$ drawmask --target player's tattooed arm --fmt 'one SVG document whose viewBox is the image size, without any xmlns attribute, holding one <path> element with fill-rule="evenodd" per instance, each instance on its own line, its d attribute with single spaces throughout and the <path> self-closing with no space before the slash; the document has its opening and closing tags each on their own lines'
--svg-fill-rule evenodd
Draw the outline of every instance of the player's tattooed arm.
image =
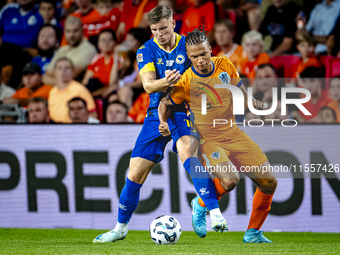
<svg viewBox="0 0 340 255">
<path fill-rule="evenodd" d="M 169 97 L 169 94 L 161 100 L 158 109 L 158 114 L 160 122 L 159 129 L 160 133 L 164 136 L 168 136 L 171 134 L 167 121 L 170 115 L 171 110 L 170 109 L 170 105 L 171 107 L 172 103 Z"/>
<path fill-rule="evenodd" d="M 257 100 L 254 98 L 252 98 L 252 100 L 254 108 L 260 110 L 265 108 L 264 103 L 261 101 Z M 243 84 L 242 84 L 240 88 L 243 93 L 244 97 L 245 108 L 248 108 L 248 95 L 249 97 L 248 93 Z"/>
<path fill-rule="evenodd" d="M 158 92 L 166 92 L 168 88 L 173 86 L 175 84 L 180 80 L 180 72 L 175 69 L 174 70 L 168 71 L 165 72 L 165 77 L 161 79 L 156 79 L 156 73 L 152 71 L 146 72 L 141 75 L 141 80 L 145 91 L 149 94 L 155 93 Z"/>
</svg>

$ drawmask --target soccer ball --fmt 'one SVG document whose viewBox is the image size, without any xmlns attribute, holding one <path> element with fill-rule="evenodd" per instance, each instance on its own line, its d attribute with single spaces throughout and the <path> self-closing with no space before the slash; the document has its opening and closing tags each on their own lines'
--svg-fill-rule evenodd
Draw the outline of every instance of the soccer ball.
<svg viewBox="0 0 340 255">
<path fill-rule="evenodd" d="M 156 218 L 151 222 L 149 231 L 151 239 L 157 244 L 161 245 L 172 244 L 176 244 L 178 241 L 180 237 L 182 232 L 180 224 L 174 217 L 167 215 L 163 215 Z"/>
</svg>

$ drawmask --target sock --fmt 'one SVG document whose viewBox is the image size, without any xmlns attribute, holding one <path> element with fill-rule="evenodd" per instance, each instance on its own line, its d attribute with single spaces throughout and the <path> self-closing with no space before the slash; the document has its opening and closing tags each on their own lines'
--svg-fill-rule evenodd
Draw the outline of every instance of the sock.
<svg viewBox="0 0 340 255">
<path fill-rule="evenodd" d="M 217 219 L 223 218 L 222 214 L 219 208 L 215 208 L 217 209 L 214 209 L 209 212 L 211 219 L 212 219 L 219 218 Z"/>
<path fill-rule="evenodd" d="M 190 157 L 185 161 L 183 165 L 186 170 L 190 175 L 191 177 L 196 190 L 207 206 L 208 210 L 210 211 L 216 208 L 219 208 L 218 202 L 215 190 L 214 184 L 208 172 L 203 172 L 204 168 L 196 157 Z"/>
<path fill-rule="evenodd" d="M 132 215 L 137 206 L 139 201 L 140 189 L 142 186 L 142 184 L 134 183 L 136 182 L 130 181 L 127 177 L 125 185 L 121 193 L 119 200 L 118 219 L 118 223 L 128 223 L 131 218 Z"/>
<path fill-rule="evenodd" d="M 120 223 L 118 221 L 114 229 L 115 230 L 122 233 L 126 232 L 127 228 L 127 223 Z"/>
<path fill-rule="evenodd" d="M 222 198 L 221 197 L 227 193 L 229 192 L 225 191 L 221 185 L 221 184 L 218 178 L 214 178 L 213 181 L 214 182 L 216 195 L 218 200 Z M 199 203 L 202 207 L 206 207 L 205 203 L 203 201 L 200 196 L 198 201 Z"/>
<path fill-rule="evenodd" d="M 252 211 L 248 227 L 248 229 L 254 228 L 258 230 L 260 229 L 265 220 L 266 219 L 271 207 L 270 207 L 272 202 L 273 194 L 272 195 L 268 195 L 263 193 L 258 189 L 257 188 L 253 198 L 252 209 Z"/>
</svg>

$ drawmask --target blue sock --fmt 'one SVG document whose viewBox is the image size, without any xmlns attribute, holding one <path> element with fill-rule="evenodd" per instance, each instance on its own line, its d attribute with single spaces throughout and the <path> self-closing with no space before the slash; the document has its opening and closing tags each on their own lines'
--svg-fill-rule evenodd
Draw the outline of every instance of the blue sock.
<svg viewBox="0 0 340 255">
<path fill-rule="evenodd" d="M 215 190 L 215 187 L 213 182 L 208 172 L 203 172 L 204 168 L 196 157 L 190 157 L 185 161 L 183 165 L 186 170 L 190 175 L 192 179 L 193 183 L 198 194 L 199 194 L 209 211 L 213 210 L 211 209 L 219 208 L 218 201 Z"/>
<path fill-rule="evenodd" d="M 119 200 L 118 221 L 120 223 L 128 223 L 130 220 L 133 213 L 137 206 L 139 201 L 140 189 L 142 186 L 142 184 L 134 183 L 136 182 L 130 181 L 127 177 L 125 185 L 121 193 Z"/>
</svg>

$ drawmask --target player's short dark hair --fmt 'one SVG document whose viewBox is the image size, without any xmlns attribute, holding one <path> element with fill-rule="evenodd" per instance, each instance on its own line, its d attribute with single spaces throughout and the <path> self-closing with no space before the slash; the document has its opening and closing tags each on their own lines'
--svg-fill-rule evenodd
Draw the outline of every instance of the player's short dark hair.
<svg viewBox="0 0 340 255">
<path fill-rule="evenodd" d="M 114 31 L 110 29 L 103 29 L 105 30 L 101 30 L 98 35 L 98 39 L 100 35 L 104 33 L 110 33 L 111 34 L 114 41 L 115 43 L 117 40 L 116 35 Z"/>
<path fill-rule="evenodd" d="M 51 24 L 47 24 L 49 23 L 45 24 L 44 24 L 40 27 L 38 35 L 39 33 L 40 35 L 40 31 L 44 28 L 47 27 L 51 27 L 55 32 L 56 33 L 57 41 L 60 42 L 62 37 L 62 33 L 61 29 L 60 29 L 57 27 Z"/>
<path fill-rule="evenodd" d="M 228 19 L 219 19 L 221 20 L 216 21 L 214 25 L 214 27 L 215 29 L 217 25 L 225 25 L 232 34 L 234 34 L 235 28 L 235 27 L 232 21 Z"/>
<path fill-rule="evenodd" d="M 119 100 L 115 100 L 111 102 L 107 105 L 106 111 L 108 109 L 110 105 L 117 104 L 121 105 L 126 111 L 126 114 L 128 114 L 128 109 L 127 105 Z"/>
<path fill-rule="evenodd" d="M 77 101 L 81 101 L 85 107 L 86 110 L 87 108 L 87 104 L 85 100 L 79 97 L 75 97 L 73 98 L 67 102 L 67 106 L 69 107 L 70 103 Z"/>
<path fill-rule="evenodd" d="M 257 71 L 261 69 L 263 69 L 267 67 L 269 67 L 276 75 L 277 73 L 276 69 L 274 65 L 270 63 L 264 63 L 266 64 L 262 64 L 258 66 Z"/>
<path fill-rule="evenodd" d="M 325 74 L 322 68 L 315 67 L 313 66 L 308 66 L 310 67 L 306 67 L 300 74 L 300 78 L 304 81 L 309 80 L 313 82 L 313 81 L 317 80 L 321 81 L 322 85 L 322 89 L 325 89 L 325 81 L 324 83 L 325 78 Z"/>
<path fill-rule="evenodd" d="M 42 102 L 45 106 L 47 108 L 48 108 L 48 104 L 46 99 L 42 97 L 32 97 L 34 98 L 29 98 L 28 100 L 28 104 L 33 103 L 38 103 Z"/>
<path fill-rule="evenodd" d="M 151 25 L 158 23 L 160 20 L 165 19 L 172 19 L 173 15 L 173 11 L 168 7 L 163 5 L 159 5 L 151 10 L 147 15 L 148 20 L 148 24 Z"/>
<path fill-rule="evenodd" d="M 185 39 L 185 47 L 194 45 L 199 44 L 206 42 L 209 46 L 210 44 L 206 35 L 206 32 L 208 31 L 204 31 L 204 26 L 200 26 L 198 29 L 194 29 L 193 31 L 189 33 L 187 31 L 187 35 Z"/>
<path fill-rule="evenodd" d="M 334 111 L 335 110 L 327 106 L 325 106 L 321 108 L 318 112 L 320 112 L 324 110 L 329 110 L 327 109 L 331 110 L 333 116 L 335 121 L 337 120 L 336 112 Z"/>
</svg>

